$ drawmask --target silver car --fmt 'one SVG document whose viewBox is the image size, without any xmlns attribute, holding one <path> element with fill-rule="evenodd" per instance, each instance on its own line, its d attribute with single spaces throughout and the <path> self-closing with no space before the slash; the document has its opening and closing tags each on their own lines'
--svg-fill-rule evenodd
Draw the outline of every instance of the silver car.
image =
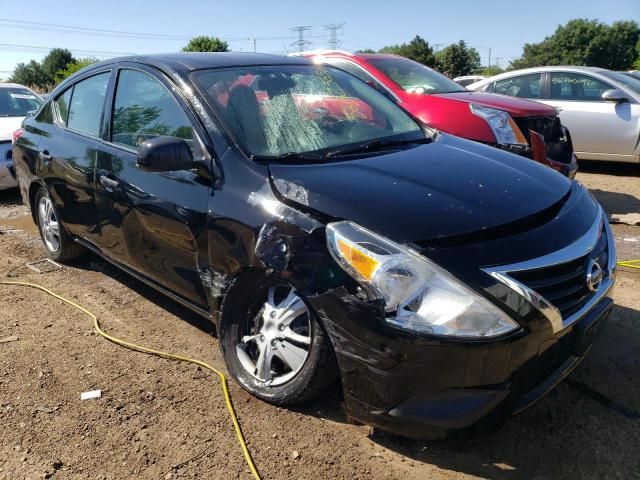
<svg viewBox="0 0 640 480">
<path fill-rule="evenodd" d="M 22 85 L 10 83 L 0 83 L 0 190 L 17 187 L 17 181 L 13 170 L 12 149 L 12 133 L 19 128 L 23 120 L 28 114 L 33 112 L 38 109 L 42 102 L 41 98 L 31 90 Z"/>
<path fill-rule="evenodd" d="M 489 92 L 531 99 L 556 107 L 560 113 L 561 120 L 571 133 L 575 154 L 579 160 L 603 160 L 640 163 L 640 80 L 622 73 L 600 68 L 586 67 L 556 66 L 558 67 L 541 67 L 512 71 L 485 79 L 467 86 L 469 90 Z"/>
</svg>

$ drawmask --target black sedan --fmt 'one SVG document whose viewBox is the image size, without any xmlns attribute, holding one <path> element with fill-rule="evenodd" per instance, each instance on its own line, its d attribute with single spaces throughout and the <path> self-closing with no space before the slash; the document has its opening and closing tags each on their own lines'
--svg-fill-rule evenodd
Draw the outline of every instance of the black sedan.
<svg viewBox="0 0 640 480">
<path fill-rule="evenodd" d="M 285 406 L 317 396 L 339 376 L 349 417 L 404 435 L 430 437 L 495 427 L 541 398 L 580 362 L 610 311 L 616 261 L 612 236 L 602 209 L 582 186 L 526 158 L 427 129 L 367 84 L 333 67 L 315 65 L 306 59 L 253 54 L 180 54 L 113 59 L 87 67 L 61 84 L 15 136 L 14 156 L 21 191 L 37 222 L 48 256 L 64 262 L 91 250 L 214 322 L 229 372 L 242 387 L 264 400 Z"/>
</svg>

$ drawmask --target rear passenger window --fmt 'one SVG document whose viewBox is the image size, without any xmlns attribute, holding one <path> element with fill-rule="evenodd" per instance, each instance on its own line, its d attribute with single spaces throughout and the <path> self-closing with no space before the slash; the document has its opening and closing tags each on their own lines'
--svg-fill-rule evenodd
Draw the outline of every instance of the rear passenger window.
<svg viewBox="0 0 640 480">
<path fill-rule="evenodd" d="M 68 114 L 71 97 L 72 95 L 73 87 L 69 88 L 59 96 L 55 99 L 55 106 L 57 113 L 58 118 L 63 125 L 67 125 Z"/>
<path fill-rule="evenodd" d="M 110 72 L 106 72 L 86 79 L 75 84 L 69 105 L 67 126 L 72 129 L 98 137 L 100 134 L 100 129 L 103 116 L 106 91 L 110 76 Z"/>
<path fill-rule="evenodd" d="M 358 66 L 346 60 L 332 58 L 328 58 L 323 60 L 326 63 L 334 66 L 345 71 L 354 76 L 365 82 L 370 82 L 374 84 L 378 83 L 371 75 Z"/>
<path fill-rule="evenodd" d="M 579 73 L 559 72 L 552 72 L 551 77 L 550 98 L 560 100 L 591 101 L 602 101 L 601 95 L 607 90 L 611 89 L 611 86 L 599 80 Z"/>
<path fill-rule="evenodd" d="M 160 136 L 171 136 L 185 139 L 193 150 L 194 140 L 194 130 L 187 116 L 173 96 L 162 83 L 153 77 L 143 72 L 132 70 L 121 70 L 119 74 L 113 111 L 112 142 L 118 144 L 138 149 L 140 144 L 148 139 Z"/>
<path fill-rule="evenodd" d="M 538 98 L 540 91 L 540 84 L 541 74 L 529 74 L 506 79 L 495 82 L 495 93 L 524 98 Z"/>
</svg>

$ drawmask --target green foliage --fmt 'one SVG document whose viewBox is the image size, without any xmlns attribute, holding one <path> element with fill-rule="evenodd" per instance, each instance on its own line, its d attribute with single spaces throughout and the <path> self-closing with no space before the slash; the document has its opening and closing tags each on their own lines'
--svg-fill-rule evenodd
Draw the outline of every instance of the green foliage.
<svg viewBox="0 0 640 480">
<path fill-rule="evenodd" d="M 594 66 L 618 70 L 629 69 L 639 55 L 635 48 L 640 38 L 640 28 L 635 21 L 617 21 L 610 25 L 595 20 L 581 19 L 570 20 L 566 25 L 557 28 L 553 35 L 546 37 L 542 42 L 533 44 L 525 44 L 522 57 L 511 62 L 510 68 L 515 69 L 546 65 L 573 65 Z"/>
<path fill-rule="evenodd" d="M 22 63 L 17 64 L 9 81 L 22 84 L 33 88 L 39 91 L 49 91 L 54 88 L 57 82 L 56 77 L 58 72 L 65 69 L 71 64 L 76 61 L 69 50 L 57 48 L 53 48 L 40 63 L 35 60 L 31 60 L 28 64 Z"/>
<path fill-rule="evenodd" d="M 18 83 L 23 85 L 44 88 L 47 84 L 45 74 L 40 63 L 32 59 L 29 63 L 18 63 L 16 66 L 12 75 L 9 79 L 10 82 Z"/>
<path fill-rule="evenodd" d="M 480 70 L 476 72 L 478 75 L 482 75 L 488 77 L 492 76 L 497 75 L 504 72 L 505 70 L 500 67 L 496 66 L 492 66 L 490 67 L 480 67 Z"/>
<path fill-rule="evenodd" d="M 57 72 L 66 68 L 71 63 L 75 61 L 74 57 L 70 51 L 66 49 L 54 48 L 45 56 L 41 63 L 42 69 L 47 78 L 47 83 L 51 83 L 55 80 L 55 76 Z"/>
<path fill-rule="evenodd" d="M 198 36 L 191 39 L 187 45 L 181 50 L 184 52 L 226 52 L 230 50 L 227 42 L 222 40 L 217 37 L 202 36 Z"/>
<path fill-rule="evenodd" d="M 467 45 L 465 41 L 461 40 L 459 42 L 449 45 L 436 53 L 437 67 L 442 73 L 452 78 L 471 74 L 480 67 L 480 56 L 476 49 Z"/>
<path fill-rule="evenodd" d="M 387 46 L 381 49 L 379 53 L 389 53 L 403 56 L 423 64 L 430 67 L 436 67 L 436 58 L 433 50 L 427 41 L 418 35 L 416 35 L 408 44 L 404 43 L 395 45 Z"/>
<path fill-rule="evenodd" d="M 68 77 L 72 75 L 83 68 L 92 64 L 98 61 L 98 59 L 89 57 L 87 58 L 75 59 L 64 68 L 57 71 L 54 76 L 55 83 L 60 83 Z"/>
<path fill-rule="evenodd" d="M 378 53 L 374 50 L 369 48 L 364 48 L 366 49 L 356 50 L 355 53 L 369 54 L 371 54 Z"/>
<path fill-rule="evenodd" d="M 636 49 L 636 57 L 637 57 L 634 63 L 633 64 L 633 68 L 637 70 L 640 70 L 640 39 L 638 39 L 638 41 L 636 44 L 635 51 Z"/>
</svg>

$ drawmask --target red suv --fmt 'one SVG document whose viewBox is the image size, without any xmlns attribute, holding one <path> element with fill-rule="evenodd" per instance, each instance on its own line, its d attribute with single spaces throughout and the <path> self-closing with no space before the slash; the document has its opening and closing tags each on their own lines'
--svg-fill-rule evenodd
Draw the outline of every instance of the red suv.
<svg viewBox="0 0 640 480">
<path fill-rule="evenodd" d="M 469 91 L 438 72 L 410 59 L 390 54 L 355 54 L 334 50 L 306 52 L 301 54 L 317 62 L 329 64 L 348 72 L 366 82 L 397 103 L 414 116 L 430 126 L 451 134 L 497 147 L 528 157 L 545 164 L 571 178 L 575 176 L 577 164 L 568 130 L 561 124 L 557 111 L 553 108 L 540 103 L 507 96 Z"/>
</svg>

